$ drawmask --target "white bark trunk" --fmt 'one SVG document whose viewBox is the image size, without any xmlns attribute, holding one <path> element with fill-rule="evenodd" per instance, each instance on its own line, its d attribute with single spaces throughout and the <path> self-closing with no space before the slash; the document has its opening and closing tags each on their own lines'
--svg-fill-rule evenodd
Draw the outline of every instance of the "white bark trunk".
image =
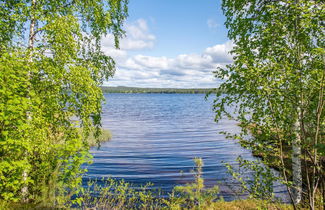
<svg viewBox="0 0 325 210">
<path fill-rule="evenodd" d="M 293 142 L 292 143 L 292 169 L 293 181 L 292 190 L 293 200 L 295 204 L 301 203 L 300 202 L 302 198 L 302 179 L 301 160 L 301 136 L 299 118 L 297 118 L 297 120 L 294 126 L 295 138 Z"/>
<path fill-rule="evenodd" d="M 35 21 L 34 17 L 31 17 L 30 27 L 28 44 L 28 48 L 32 50 L 34 45 L 34 41 L 35 25 Z M 26 184 L 22 187 L 21 191 L 22 197 L 23 202 L 28 202 L 28 185 Z M 24 182 L 26 182 L 28 178 L 28 173 L 27 169 L 25 169 L 22 174 L 23 183 Z M 31 6 L 31 10 L 33 10 L 35 6 L 36 2 L 36 0 L 32 0 Z M 31 114 L 29 111 L 27 114 L 27 120 L 29 121 L 32 119 Z M 28 72 L 28 80 L 31 77 L 30 72 Z M 32 55 L 30 55 L 30 58 L 29 60 L 31 63 L 32 59 Z M 25 159 L 29 158 L 26 156 L 28 156 L 27 151 L 26 154 Z"/>
</svg>

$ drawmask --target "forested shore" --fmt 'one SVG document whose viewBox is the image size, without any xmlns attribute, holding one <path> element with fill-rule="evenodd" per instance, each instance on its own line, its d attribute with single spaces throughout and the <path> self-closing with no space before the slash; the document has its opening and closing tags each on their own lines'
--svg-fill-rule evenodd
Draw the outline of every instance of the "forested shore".
<svg viewBox="0 0 325 210">
<path fill-rule="evenodd" d="M 102 86 L 101 88 L 104 93 L 170 93 L 170 94 L 174 93 L 193 94 L 203 94 L 214 93 L 220 90 L 217 89 L 211 88 L 149 88 L 131 87 L 127 87 L 123 86 L 113 87 Z"/>
</svg>

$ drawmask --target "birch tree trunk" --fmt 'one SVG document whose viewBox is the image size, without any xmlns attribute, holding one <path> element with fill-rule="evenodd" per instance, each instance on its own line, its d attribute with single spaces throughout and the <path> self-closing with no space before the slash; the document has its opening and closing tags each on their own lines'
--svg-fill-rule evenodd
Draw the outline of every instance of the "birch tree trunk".
<svg viewBox="0 0 325 210">
<path fill-rule="evenodd" d="M 294 126 L 293 131 L 295 135 L 294 139 L 292 143 L 292 178 L 293 182 L 292 186 L 293 198 L 294 204 L 299 204 L 302 198 L 302 181 L 301 158 L 301 144 L 302 140 L 301 123 L 301 109 L 300 105 L 303 103 L 302 99 L 302 95 L 297 96 L 298 101 L 296 120 Z M 298 39 L 299 31 L 300 21 L 298 16 L 295 17 L 294 32 L 294 39 L 297 56 L 295 62 L 297 64 L 298 70 L 297 74 L 298 78 L 298 87 L 302 88 L 301 77 L 301 53 Z M 295 6 L 299 5 L 299 0 L 294 1 Z"/>
<path fill-rule="evenodd" d="M 35 24 L 36 22 L 34 16 L 32 15 L 34 8 L 36 4 L 36 0 L 32 0 L 31 7 L 31 17 L 29 34 L 28 47 L 31 50 L 30 55 L 29 61 L 32 62 L 32 51 L 34 46 L 35 28 Z M 21 188 L 22 198 L 23 202 L 28 202 L 28 184 L 26 184 Z M 25 169 L 22 174 L 22 178 L 24 182 L 26 182 L 28 178 L 28 173 L 27 169 Z M 27 120 L 30 121 L 32 120 L 31 114 L 29 111 L 27 114 Z M 31 74 L 29 71 L 27 76 L 30 81 Z M 26 154 L 25 159 L 29 158 L 28 157 L 27 151 Z"/>
<path fill-rule="evenodd" d="M 297 119 L 294 125 L 294 128 L 295 138 L 292 143 L 292 175 L 293 179 L 292 190 L 293 200 L 295 204 L 299 204 L 302 198 L 302 180 L 301 159 L 301 141 L 300 122 L 299 117 L 297 117 Z M 298 109 L 298 113 L 300 113 L 300 109 Z"/>
</svg>

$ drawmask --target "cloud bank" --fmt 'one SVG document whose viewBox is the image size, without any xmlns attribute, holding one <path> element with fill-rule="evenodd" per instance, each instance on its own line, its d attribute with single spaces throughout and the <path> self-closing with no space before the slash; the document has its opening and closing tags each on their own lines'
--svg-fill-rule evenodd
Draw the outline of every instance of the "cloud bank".
<svg viewBox="0 0 325 210">
<path fill-rule="evenodd" d="M 232 49 L 233 45 L 231 41 L 209 47 L 199 54 L 181 54 L 175 57 L 170 58 L 165 56 L 151 56 L 140 54 L 134 54 L 134 52 L 153 48 L 156 40 L 155 36 L 151 34 L 147 23 L 144 19 L 140 19 L 126 26 L 126 37 L 121 40 L 119 50 L 115 49 L 112 35 L 108 35 L 102 39 L 102 44 L 104 52 L 115 59 L 117 63 L 117 70 L 114 77 L 105 83 L 105 85 L 114 86 L 128 86 L 145 87 L 196 88 L 217 87 L 219 82 L 214 77 L 212 73 L 217 67 L 221 67 L 232 62 L 232 57 L 228 52 Z M 129 52 L 133 52 L 131 56 Z"/>
</svg>

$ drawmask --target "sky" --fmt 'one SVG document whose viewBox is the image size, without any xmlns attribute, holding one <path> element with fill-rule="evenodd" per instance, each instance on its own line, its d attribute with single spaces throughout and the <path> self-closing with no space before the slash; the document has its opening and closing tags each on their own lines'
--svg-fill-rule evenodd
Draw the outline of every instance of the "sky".
<svg viewBox="0 0 325 210">
<path fill-rule="evenodd" d="M 218 67 L 222 67 L 231 62 L 232 58 L 228 53 L 232 48 L 232 42 L 227 39 L 227 31 L 224 25 L 225 18 L 221 9 L 221 0 L 129 0 L 129 16 L 124 26 L 127 35 L 120 41 L 120 49 L 115 49 L 112 35 L 108 35 L 102 38 L 102 47 L 104 52 L 115 59 L 117 67 L 114 77 L 105 82 L 104 85 L 111 86 L 148 87 L 169 88 L 210 88 L 217 87 L 220 81 L 213 77 L 213 73 Z"/>
</svg>

